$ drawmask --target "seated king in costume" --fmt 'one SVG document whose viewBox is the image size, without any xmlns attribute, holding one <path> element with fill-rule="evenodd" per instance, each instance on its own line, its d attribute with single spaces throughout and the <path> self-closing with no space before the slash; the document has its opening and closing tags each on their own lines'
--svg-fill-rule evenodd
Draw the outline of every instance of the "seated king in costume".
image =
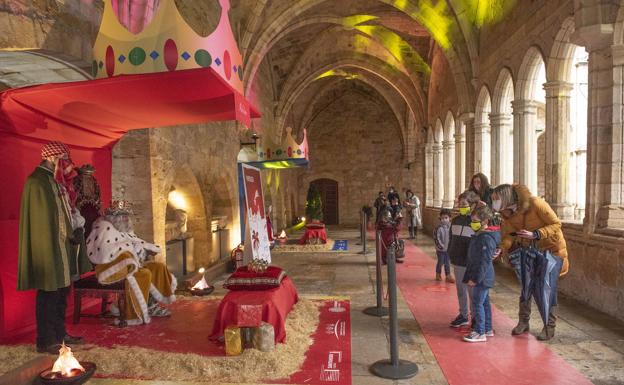
<svg viewBox="0 0 624 385">
<path fill-rule="evenodd" d="M 124 308 L 125 320 L 128 325 L 137 325 L 150 322 L 152 316 L 170 316 L 170 311 L 158 304 L 169 304 L 175 301 L 176 278 L 169 272 L 165 264 L 154 261 L 154 256 L 160 253 L 160 247 L 143 240 L 134 234 L 132 220 L 133 213 L 129 203 L 125 201 L 113 201 L 110 208 L 106 210 L 105 215 L 97 219 L 94 223 L 90 234 L 86 241 L 88 258 L 95 266 L 96 275 L 99 282 L 104 285 L 125 281 L 125 304 L 120 303 Z"/>
</svg>

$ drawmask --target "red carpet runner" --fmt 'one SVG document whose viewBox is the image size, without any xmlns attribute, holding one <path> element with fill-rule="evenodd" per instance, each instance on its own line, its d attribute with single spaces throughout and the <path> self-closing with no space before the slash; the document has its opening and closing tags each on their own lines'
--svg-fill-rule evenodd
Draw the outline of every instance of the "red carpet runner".
<svg viewBox="0 0 624 385">
<path fill-rule="evenodd" d="M 434 282 L 435 261 L 410 242 L 405 242 L 406 260 L 403 265 L 399 265 L 397 273 L 399 287 L 450 385 L 583 385 L 592 383 L 544 344 L 538 341 L 532 336 L 526 334 L 518 337 L 512 337 L 510 333 L 516 322 L 508 317 L 493 306 L 493 326 L 497 336 L 489 338 L 486 343 L 469 343 L 461 341 L 464 331 L 460 332 L 449 327 L 449 322 L 458 314 L 458 306 L 455 285 Z"/>
</svg>

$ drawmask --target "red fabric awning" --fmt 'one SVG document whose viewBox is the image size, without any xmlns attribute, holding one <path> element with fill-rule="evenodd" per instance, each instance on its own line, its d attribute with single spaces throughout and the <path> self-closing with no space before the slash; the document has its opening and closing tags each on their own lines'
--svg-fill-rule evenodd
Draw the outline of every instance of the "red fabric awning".
<svg viewBox="0 0 624 385">
<path fill-rule="evenodd" d="M 8 90 L 0 94 L 0 131 L 44 141 L 57 140 L 76 146 L 87 148 L 99 148 L 110 147 L 126 132 L 133 129 L 157 127 L 225 120 L 238 120 L 249 127 L 251 118 L 260 117 L 250 103 L 209 67 L 177 71 L 131 75 L 123 75 L 110 78 L 64 83 L 55 83 Z"/>
</svg>

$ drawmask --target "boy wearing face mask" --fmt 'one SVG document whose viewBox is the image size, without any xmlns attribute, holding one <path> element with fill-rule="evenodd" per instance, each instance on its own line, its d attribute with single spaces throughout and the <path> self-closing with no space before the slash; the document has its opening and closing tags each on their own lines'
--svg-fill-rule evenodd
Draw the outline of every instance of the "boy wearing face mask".
<svg viewBox="0 0 624 385">
<path fill-rule="evenodd" d="M 467 342 L 485 342 L 487 338 L 494 336 L 489 295 L 489 289 L 494 286 L 495 274 L 492 262 L 500 251 L 497 248 L 501 240 L 500 231 L 493 231 L 488 226 L 494 216 L 492 210 L 486 206 L 478 206 L 471 214 L 471 226 L 475 233 L 470 242 L 466 271 L 462 281 L 473 288 L 474 314 L 474 321 L 473 330 L 462 339 Z"/>
<path fill-rule="evenodd" d="M 452 219 L 450 230 L 450 239 L 448 252 L 455 276 L 459 309 L 459 313 L 455 319 L 451 321 L 450 326 L 456 328 L 469 324 L 469 310 L 474 320 L 474 315 L 472 295 L 472 288 L 464 283 L 463 279 L 466 269 L 470 240 L 475 233 L 471 227 L 471 220 L 470 213 L 479 203 L 480 199 L 479 195 L 472 191 L 464 191 L 458 198 L 459 215 Z"/>
<path fill-rule="evenodd" d="M 446 280 L 446 282 L 451 283 L 455 282 L 454 278 L 450 275 L 450 262 L 448 253 L 448 249 L 450 237 L 450 225 L 451 211 L 448 209 L 442 209 L 439 216 L 440 223 L 435 229 L 434 234 L 434 238 L 436 249 L 437 258 L 436 273 L 436 281 L 442 281 L 441 273 L 442 265 L 444 265 Z"/>
</svg>

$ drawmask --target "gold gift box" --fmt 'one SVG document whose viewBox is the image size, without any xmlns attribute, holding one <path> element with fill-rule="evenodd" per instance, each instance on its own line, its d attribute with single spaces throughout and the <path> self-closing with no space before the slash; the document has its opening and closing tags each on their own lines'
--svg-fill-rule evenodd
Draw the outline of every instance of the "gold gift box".
<svg viewBox="0 0 624 385">
<path fill-rule="evenodd" d="M 224 332 L 225 346 L 226 355 L 233 356 L 242 354 L 243 350 L 243 345 L 241 329 L 239 327 L 231 326 L 226 328 Z"/>
</svg>

